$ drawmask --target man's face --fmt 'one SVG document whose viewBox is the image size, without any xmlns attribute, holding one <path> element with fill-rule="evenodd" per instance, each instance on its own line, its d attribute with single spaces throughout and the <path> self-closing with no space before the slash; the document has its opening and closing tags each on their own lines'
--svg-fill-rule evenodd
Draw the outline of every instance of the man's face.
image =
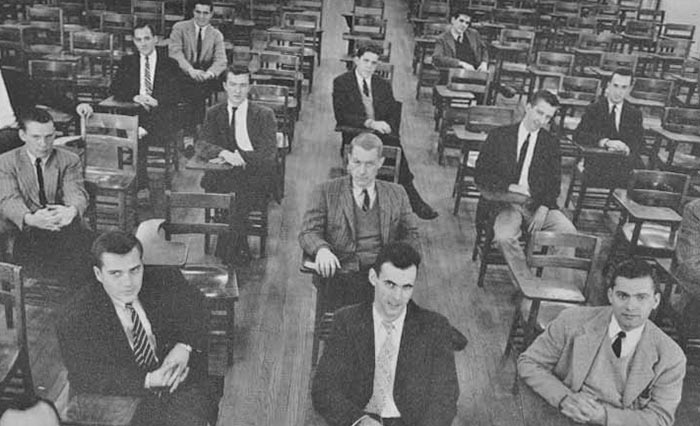
<svg viewBox="0 0 700 426">
<path fill-rule="evenodd" d="M 138 247 L 134 247 L 129 253 L 122 255 L 111 253 L 102 253 L 102 265 L 99 269 L 96 265 L 93 269 L 96 277 L 110 297 L 124 303 L 133 302 L 137 297 L 142 286 L 143 272 L 143 265 L 140 253 Z"/>
<path fill-rule="evenodd" d="M 44 158 L 49 155 L 53 148 L 53 144 L 55 136 L 55 130 L 53 122 L 41 123 L 33 121 L 26 122 L 26 129 L 20 129 L 18 134 L 27 147 L 29 153 L 38 158 Z"/>
<path fill-rule="evenodd" d="M 384 160 L 380 155 L 377 149 L 366 150 L 360 146 L 356 146 L 351 148 L 348 161 L 348 171 L 352 178 L 353 184 L 363 188 L 371 187 L 374 183 L 379 169 L 382 165 Z"/>
<path fill-rule="evenodd" d="M 552 118 L 556 112 L 557 108 L 542 100 L 538 100 L 535 105 L 528 103 L 525 108 L 525 115 L 523 119 L 524 124 L 527 130 L 531 132 L 534 132 L 546 126 Z"/>
<path fill-rule="evenodd" d="M 154 50 L 157 42 L 157 38 L 153 35 L 149 27 L 143 28 L 138 28 L 134 30 L 134 34 L 133 41 L 139 53 L 146 56 L 151 54 Z"/>
<path fill-rule="evenodd" d="M 397 319 L 405 310 L 408 303 L 412 296 L 417 274 L 417 267 L 413 265 L 405 269 L 399 269 L 389 262 L 387 262 L 382 265 L 378 276 L 373 267 L 369 271 L 369 277 L 370 283 L 375 287 L 374 300 L 374 305 L 384 320 L 391 321 Z"/>
<path fill-rule="evenodd" d="M 461 14 L 455 18 L 456 17 L 451 18 L 451 23 L 453 30 L 459 34 L 463 34 L 470 25 L 471 23 L 471 19 L 468 15 Z"/>
<path fill-rule="evenodd" d="M 194 19 L 196 24 L 201 27 L 205 27 L 209 24 L 212 17 L 212 11 L 210 6 L 206 5 L 196 4 L 193 13 Z"/>
<path fill-rule="evenodd" d="M 377 54 L 370 52 L 366 52 L 360 57 L 354 56 L 354 62 L 358 73 L 361 77 L 365 79 L 370 78 L 377 68 L 379 57 Z"/>
<path fill-rule="evenodd" d="M 617 74 L 613 74 L 611 80 L 606 88 L 608 100 L 614 104 L 620 104 L 629 93 L 631 89 L 632 77 L 630 76 L 624 76 Z"/>
<path fill-rule="evenodd" d="M 244 100 L 246 100 L 250 89 L 249 74 L 239 74 L 235 75 L 229 72 L 227 74 L 227 78 L 223 85 L 223 87 L 227 94 L 228 102 L 235 107 L 239 106 Z"/>
<path fill-rule="evenodd" d="M 614 287 L 608 290 L 608 298 L 612 306 L 614 316 L 622 329 L 628 331 L 641 326 L 649 316 L 652 310 L 658 306 L 660 299 L 660 293 L 655 293 L 653 278 L 649 276 L 645 277 L 633 278 L 616 277 Z"/>
</svg>

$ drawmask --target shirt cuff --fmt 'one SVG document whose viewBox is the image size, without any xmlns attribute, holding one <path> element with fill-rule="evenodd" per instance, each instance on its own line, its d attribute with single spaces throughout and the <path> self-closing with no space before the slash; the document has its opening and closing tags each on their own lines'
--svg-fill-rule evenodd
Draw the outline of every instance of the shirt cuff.
<svg viewBox="0 0 700 426">
<path fill-rule="evenodd" d="M 355 426 L 359 424 L 362 420 L 366 418 L 370 418 L 370 416 L 368 415 L 363 415 L 363 416 L 356 420 L 351 426 Z"/>
<path fill-rule="evenodd" d="M 179 342 L 175 345 L 177 346 L 181 346 L 182 347 L 190 353 L 192 352 L 192 346 L 189 345 L 185 343 Z"/>
</svg>

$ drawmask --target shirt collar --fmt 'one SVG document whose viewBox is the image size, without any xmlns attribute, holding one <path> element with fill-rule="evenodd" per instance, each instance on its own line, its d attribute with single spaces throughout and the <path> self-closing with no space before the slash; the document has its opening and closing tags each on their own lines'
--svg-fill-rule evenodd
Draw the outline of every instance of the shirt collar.
<svg viewBox="0 0 700 426">
<path fill-rule="evenodd" d="M 640 340 L 646 323 L 645 323 L 640 326 L 636 328 L 626 332 L 625 338 L 623 340 L 623 345 L 624 345 L 630 348 L 628 353 L 632 353 L 636 347 Z M 608 328 L 608 335 L 612 341 L 614 340 L 619 332 L 623 331 L 620 326 L 614 314 L 611 317 L 610 324 Z M 627 351 L 623 351 L 623 353 Z"/>
<path fill-rule="evenodd" d="M 466 36 L 466 31 L 460 35 L 457 31 L 454 30 L 454 28 L 451 28 L 450 31 L 451 35 L 452 35 L 455 41 L 458 41 L 461 35 L 462 37 Z"/>
<path fill-rule="evenodd" d="M 248 105 L 248 100 L 246 99 L 242 102 L 236 108 L 235 106 L 237 113 L 239 110 L 246 109 Z M 227 100 L 227 111 L 231 111 L 230 110 L 235 107 L 230 103 Z"/>
<path fill-rule="evenodd" d="M 372 309 L 372 313 L 375 330 L 382 329 L 382 322 L 388 322 L 381 315 L 373 302 Z M 404 324 L 407 311 L 407 306 L 400 315 L 395 320 L 390 322 L 394 326 L 397 331 L 401 332 Z"/>
<path fill-rule="evenodd" d="M 612 111 L 612 106 L 615 105 L 619 108 L 616 109 L 616 113 L 620 113 L 624 103 L 624 99 L 621 103 L 617 104 L 613 104 L 609 99 L 605 99 L 607 100 L 608 110 L 608 112 Z"/>
<path fill-rule="evenodd" d="M 538 137 L 539 131 L 539 129 L 533 132 L 528 130 L 527 129 L 524 124 L 525 123 L 521 121 L 518 131 L 518 143 L 525 140 L 524 139 L 529 132 L 530 136 L 530 142 L 536 141 Z"/>
<path fill-rule="evenodd" d="M 360 85 L 361 88 L 362 82 L 364 79 L 357 71 L 356 69 L 355 71 L 355 75 L 359 85 Z M 370 77 L 366 79 L 368 84 L 369 86 L 370 84 L 370 91 L 371 89 L 371 81 L 372 75 L 370 75 Z"/>
<path fill-rule="evenodd" d="M 153 48 L 155 49 L 148 55 L 147 56 L 149 59 L 150 63 L 154 63 L 155 62 L 157 58 L 157 53 L 156 55 L 157 49 Z M 145 59 L 146 57 L 146 55 L 140 54 L 139 55 L 141 59 Z"/>
<path fill-rule="evenodd" d="M 372 198 L 376 192 L 376 183 L 375 183 L 370 186 L 366 188 L 361 187 L 353 183 L 352 186 L 353 193 L 356 197 L 360 195 L 364 189 L 367 189 L 368 193 Z"/>
<path fill-rule="evenodd" d="M 30 153 L 29 149 L 25 149 L 26 152 L 29 157 L 32 164 L 35 164 L 37 157 Z M 52 152 L 53 153 L 53 149 L 46 157 L 42 157 L 41 159 L 44 166 L 46 166 L 46 164 L 51 156 Z"/>
</svg>

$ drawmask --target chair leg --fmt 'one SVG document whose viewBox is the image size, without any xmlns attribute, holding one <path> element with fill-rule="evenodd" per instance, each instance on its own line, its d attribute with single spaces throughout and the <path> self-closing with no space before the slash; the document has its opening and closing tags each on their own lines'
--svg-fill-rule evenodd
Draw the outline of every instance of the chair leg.
<svg viewBox="0 0 700 426">
<path fill-rule="evenodd" d="M 564 205 L 565 208 L 569 208 L 570 203 L 571 203 L 575 185 L 577 176 L 576 163 L 575 161 L 574 165 L 571 179 L 567 192 L 567 194 Z"/>
<path fill-rule="evenodd" d="M 573 217 L 573 224 L 576 225 L 578 221 L 580 214 L 582 210 L 587 190 L 587 186 L 582 182 L 577 199 L 576 206 Z"/>
<path fill-rule="evenodd" d="M 488 264 L 487 263 L 482 257 L 480 264 L 478 280 L 477 281 L 477 286 L 481 288 L 483 288 L 485 276 L 486 274 Z"/>
<path fill-rule="evenodd" d="M 505 359 L 509 356 L 511 352 L 514 348 L 514 340 L 516 336 L 517 331 L 518 331 L 520 315 L 519 307 L 516 303 L 515 309 L 510 328 L 505 350 L 503 356 Z"/>
<path fill-rule="evenodd" d="M 233 365 L 233 353 L 235 342 L 234 338 L 235 316 L 235 300 L 231 298 L 231 299 L 227 301 L 227 340 L 228 338 L 227 347 L 227 365 Z"/>
</svg>

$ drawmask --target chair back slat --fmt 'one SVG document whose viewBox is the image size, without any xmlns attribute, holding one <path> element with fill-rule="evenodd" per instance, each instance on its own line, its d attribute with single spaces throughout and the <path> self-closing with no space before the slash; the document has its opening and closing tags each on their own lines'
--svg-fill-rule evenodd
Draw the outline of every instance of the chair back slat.
<svg viewBox="0 0 700 426">
<path fill-rule="evenodd" d="M 687 134 L 700 135 L 700 109 L 682 108 L 668 107 L 670 108 L 665 108 L 662 124 L 663 128 L 673 132 Z"/>
<path fill-rule="evenodd" d="M 474 105 L 467 108 L 467 116 L 466 129 L 471 132 L 487 132 L 494 128 L 512 124 L 516 121 L 516 113 L 514 108 L 499 106 L 494 106 Z"/>
<path fill-rule="evenodd" d="M 632 174 L 628 183 L 627 192 L 627 196 L 632 200 L 642 205 L 671 208 L 679 212 L 687 192 L 690 180 L 688 175 L 678 173 L 653 170 L 633 170 Z"/>
</svg>

